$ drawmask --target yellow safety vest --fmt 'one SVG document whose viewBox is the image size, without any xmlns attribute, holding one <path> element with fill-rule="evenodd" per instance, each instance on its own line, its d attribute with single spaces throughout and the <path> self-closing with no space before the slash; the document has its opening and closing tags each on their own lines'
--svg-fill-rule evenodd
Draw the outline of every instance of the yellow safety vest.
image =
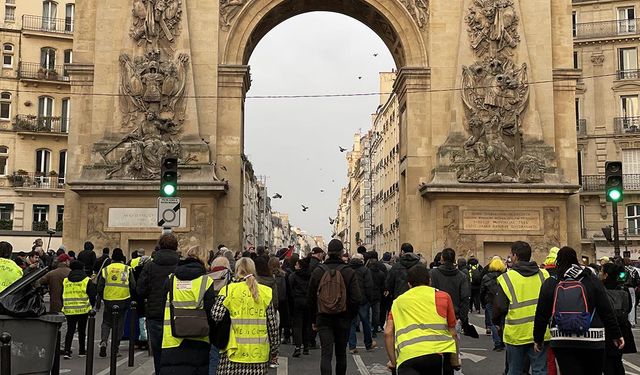
<svg viewBox="0 0 640 375">
<path fill-rule="evenodd" d="M 542 269 L 535 275 L 527 277 L 523 276 L 515 270 L 511 270 L 499 276 L 497 281 L 509 300 L 509 309 L 506 317 L 503 337 L 503 341 L 507 344 L 514 345 L 523 345 L 533 343 L 533 331 L 536 307 L 537 307 L 539 293 L 544 280 L 549 277 L 548 271 Z M 550 332 L 547 327 L 545 334 L 545 341 L 551 340 Z"/>
<path fill-rule="evenodd" d="M 130 263 L 131 268 L 134 269 L 138 266 L 142 258 L 141 257 L 137 257 L 139 258 L 132 259 Z"/>
<path fill-rule="evenodd" d="M 213 285 L 213 280 L 205 275 L 193 280 L 180 280 L 174 277 L 173 286 L 173 306 L 182 309 L 190 309 L 203 308 L 201 303 L 207 290 Z M 171 319 L 169 301 L 168 295 L 165 306 L 162 347 L 164 349 L 179 347 L 184 339 L 172 336 L 171 325 Z M 209 342 L 208 336 L 195 338 L 188 339 L 198 341 Z"/>
<path fill-rule="evenodd" d="M 87 314 L 91 310 L 91 306 L 88 294 L 86 292 L 88 284 L 91 280 L 87 277 L 78 282 L 72 282 L 67 278 L 64 279 L 63 284 L 63 305 L 62 312 L 66 315 L 76 315 Z"/>
<path fill-rule="evenodd" d="M 440 353 L 456 353 L 456 343 L 448 328 L 447 319 L 438 314 L 436 304 L 436 289 L 428 286 L 419 286 L 410 289 L 395 300 L 391 309 L 393 317 L 394 326 L 396 361 L 396 366 L 400 366 L 405 361 L 424 355 Z"/>
<path fill-rule="evenodd" d="M 13 260 L 5 258 L 0 258 L 0 293 L 5 289 L 23 276 L 23 271 Z"/>
<path fill-rule="evenodd" d="M 238 363 L 264 363 L 270 360 L 270 348 L 266 315 L 266 311 L 272 299 L 272 291 L 270 287 L 258 284 L 259 292 L 259 302 L 255 302 L 245 281 L 231 284 L 221 290 L 219 294 L 225 296 L 223 304 L 230 313 L 231 321 L 231 327 L 228 345 L 224 350 L 231 361 Z"/>
<path fill-rule="evenodd" d="M 102 275 L 105 281 L 105 286 L 103 296 L 104 301 L 122 301 L 130 298 L 129 280 L 130 278 L 130 267 L 121 263 L 112 263 L 103 268 Z"/>
</svg>

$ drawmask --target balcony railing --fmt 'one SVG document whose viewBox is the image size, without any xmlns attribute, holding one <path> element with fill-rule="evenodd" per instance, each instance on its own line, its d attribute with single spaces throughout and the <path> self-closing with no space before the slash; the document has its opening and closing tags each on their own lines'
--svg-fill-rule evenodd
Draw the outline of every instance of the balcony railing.
<svg viewBox="0 0 640 375">
<path fill-rule="evenodd" d="M 614 118 L 614 130 L 615 134 L 638 133 L 640 133 L 640 117 L 636 116 L 631 117 L 618 117 Z"/>
<path fill-rule="evenodd" d="M 69 18 L 62 19 L 29 15 L 23 15 L 22 22 L 22 26 L 24 30 L 28 30 L 64 34 L 72 34 L 74 26 L 73 19 Z"/>
<path fill-rule="evenodd" d="M 578 40 L 583 39 L 599 38 L 621 36 L 634 35 L 639 33 L 638 23 L 637 19 L 632 19 L 628 20 L 619 20 L 595 22 L 583 23 L 574 24 L 574 39 Z"/>
<path fill-rule="evenodd" d="M 576 127 L 577 135 L 584 136 L 586 135 L 587 131 L 586 126 L 587 128 L 586 119 L 576 119 Z"/>
<path fill-rule="evenodd" d="M 47 67 L 43 66 L 39 63 L 21 62 L 19 65 L 19 78 L 24 79 L 31 79 L 49 81 L 58 81 L 69 82 L 69 76 L 64 73 L 66 73 L 64 66 L 58 65 L 51 67 Z"/>
<path fill-rule="evenodd" d="M 631 79 L 640 79 L 640 70 L 636 69 L 630 69 L 628 70 L 618 70 L 617 73 L 617 78 L 618 80 Z"/>
<path fill-rule="evenodd" d="M 582 191 L 600 191 L 604 193 L 605 187 L 605 175 L 583 175 L 581 179 Z M 633 191 L 640 190 L 640 174 L 623 174 L 623 188 L 626 190 Z"/>
<path fill-rule="evenodd" d="M 22 171 L 19 171 L 9 176 L 9 180 L 14 188 L 37 189 L 64 189 L 65 181 L 65 176 L 54 175 L 53 173 L 46 174 L 38 173 L 30 173 Z"/>
<path fill-rule="evenodd" d="M 14 125 L 14 130 L 20 132 L 32 132 L 55 133 L 67 133 L 69 129 L 70 121 L 69 117 L 52 117 L 46 116 L 24 115 L 17 115 Z"/>
</svg>

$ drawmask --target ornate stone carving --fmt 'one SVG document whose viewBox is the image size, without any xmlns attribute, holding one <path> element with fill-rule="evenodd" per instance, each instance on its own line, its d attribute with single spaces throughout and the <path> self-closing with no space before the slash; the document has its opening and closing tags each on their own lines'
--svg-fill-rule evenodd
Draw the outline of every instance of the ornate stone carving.
<svg viewBox="0 0 640 375">
<path fill-rule="evenodd" d="M 605 56 L 602 54 L 598 54 L 596 55 L 592 55 L 591 57 L 591 61 L 594 66 L 602 66 L 605 60 Z"/>
<path fill-rule="evenodd" d="M 475 0 L 466 19 L 472 48 L 480 59 L 470 66 L 463 66 L 463 87 L 462 96 L 466 111 L 466 127 L 470 135 L 461 150 L 452 154 L 452 165 L 457 172 L 457 179 L 461 182 L 540 182 L 544 179 L 545 165 L 544 159 L 535 148 L 525 149 L 522 139 L 521 119 L 528 104 L 529 92 L 527 64 L 517 66 L 513 60 L 511 51 L 517 47 L 520 40 L 517 30 L 518 20 L 512 0 Z"/>
<path fill-rule="evenodd" d="M 229 29 L 233 20 L 243 8 L 247 0 L 220 0 L 219 6 L 220 10 L 220 24 L 221 28 L 225 31 Z"/>
<path fill-rule="evenodd" d="M 145 43 L 151 44 L 156 50 L 158 41 L 165 40 L 169 42 L 173 42 L 175 37 L 179 34 L 182 15 L 182 0 L 133 0 L 132 19 L 132 25 L 130 31 L 131 38 L 140 44 Z"/>
<path fill-rule="evenodd" d="M 190 211 L 191 211 L 190 220 L 190 231 L 185 233 L 178 234 L 178 239 L 179 249 L 186 252 L 190 247 L 197 246 L 204 247 L 208 242 L 206 237 L 209 230 L 213 224 L 211 220 L 213 213 L 212 209 L 206 205 L 192 205 Z"/>
<path fill-rule="evenodd" d="M 418 27 L 422 29 L 426 25 L 428 20 L 429 10 L 428 0 L 402 0 L 403 5 L 405 6 L 407 10 L 414 19 Z"/>
<path fill-rule="evenodd" d="M 120 233 L 109 233 L 105 232 L 105 226 L 104 222 L 106 217 L 105 204 L 88 204 L 87 211 L 87 237 L 97 248 L 110 247 L 112 248 L 120 246 Z"/>
</svg>

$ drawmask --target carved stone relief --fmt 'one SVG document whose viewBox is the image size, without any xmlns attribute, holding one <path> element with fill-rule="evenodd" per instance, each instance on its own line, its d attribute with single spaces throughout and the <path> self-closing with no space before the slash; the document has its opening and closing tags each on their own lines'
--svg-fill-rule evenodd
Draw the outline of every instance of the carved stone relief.
<svg viewBox="0 0 640 375">
<path fill-rule="evenodd" d="M 158 42 L 163 41 L 174 42 L 174 38 L 180 33 L 180 24 L 182 17 L 182 0 L 134 0 L 132 12 L 133 17 L 130 32 L 130 37 L 140 44 L 147 43 L 151 45 L 152 49 L 158 49 Z"/>
<path fill-rule="evenodd" d="M 526 183 L 543 181 L 546 167 L 543 155 L 535 147 L 527 148 L 523 141 L 522 118 L 528 106 L 529 94 L 527 64 L 518 65 L 513 59 L 513 50 L 518 47 L 520 39 L 517 29 L 519 21 L 512 0 L 475 0 L 466 17 L 471 47 L 478 58 L 471 66 L 463 66 L 463 88 L 462 95 L 466 116 L 466 130 L 470 135 L 459 150 L 451 154 L 451 161 L 459 182 L 515 182 Z"/>
<path fill-rule="evenodd" d="M 532 259 L 544 259 L 548 253 L 549 249 L 553 247 L 559 247 L 561 242 L 560 239 L 560 212 L 558 207 L 544 207 L 543 211 L 544 219 L 544 234 L 541 239 L 539 237 L 531 243 L 533 252 Z"/>
<path fill-rule="evenodd" d="M 429 12 L 429 7 L 428 0 L 402 0 L 403 5 L 405 6 L 407 10 L 413 18 L 416 23 L 418 27 L 422 29 L 427 24 Z"/>
<path fill-rule="evenodd" d="M 599 54 L 597 55 L 592 55 L 591 57 L 591 61 L 594 66 L 602 66 L 605 60 L 605 56 L 603 54 Z"/>
<path fill-rule="evenodd" d="M 182 233 L 178 234 L 178 244 L 180 250 L 186 252 L 190 247 L 199 246 L 201 250 L 206 251 L 205 247 L 208 242 L 206 236 L 213 224 L 211 220 L 213 213 L 211 208 L 206 205 L 192 205 L 190 210 L 191 214 L 190 221 L 190 231 L 186 233 Z"/>
<path fill-rule="evenodd" d="M 460 229 L 459 206 L 443 206 L 443 214 L 444 224 L 443 222 L 444 241 L 443 248 L 449 247 L 455 249 L 457 254 L 466 258 L 470 255 L 476 254 L 475 235 L 460 235 Z"/>
<path fill-rule="evenodd" d="M 228 31 L 234 19 L 242 9 L 247 1 L 245 0 L 220 0 L 220 26 L 223 30 Z"/>
<path fill-rule="evenodd" d="M 107 217 L 104 204 L 88 204 L 87 211 L 87 239 L 93 243 L 96 248 L 101 248 L 108 247 L 112 248 L 120 246 L 120 233 L 109 233 L 105 232 L 105 220 Z"/>
</svg>

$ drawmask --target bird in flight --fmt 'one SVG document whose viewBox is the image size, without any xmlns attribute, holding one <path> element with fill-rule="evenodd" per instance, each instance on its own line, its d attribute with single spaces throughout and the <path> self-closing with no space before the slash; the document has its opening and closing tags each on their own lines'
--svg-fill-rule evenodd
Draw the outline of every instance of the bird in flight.
<svg viewBox="0 0 640 375">
<path fill-rule="evenodd" d="M 342 153 L 346 151 L 347 151 L 347 149 L 340 146 L 339 147 L 340 152 L 342 152 Z"/>
<path fill-rule="evenodd" d="M 326 191 L 323 189 L 321 189 L 320 192 L 323 193 Z"/>
<path fill-rule="evenodd" d="M 376 57 L 378 56 L 378 53 L 374 53 L 373 56 Z"/>
<path fill-rule="evenodd" d="M 308 206 L 302 205 L 300 206 L 302 206 L 302 210 L 303 212 L 307 212 L 309 208 Z"/>
<path fill-rule="evenodd" d="M 276 199 L 282 199 L 282 195 L 278 193 L 277 193 L 271 198 Z"/>
<path fill-rule="evenodd" d="M 360 80 L 364 77 L 361 76 L 356 77 Z"/>
<path fill-rule="evenodd" d="M 330 225 L 333 225 L 336 221 L 336 220 L 330 217 L 329 216 L 329 221 Z"/>
</svg>

